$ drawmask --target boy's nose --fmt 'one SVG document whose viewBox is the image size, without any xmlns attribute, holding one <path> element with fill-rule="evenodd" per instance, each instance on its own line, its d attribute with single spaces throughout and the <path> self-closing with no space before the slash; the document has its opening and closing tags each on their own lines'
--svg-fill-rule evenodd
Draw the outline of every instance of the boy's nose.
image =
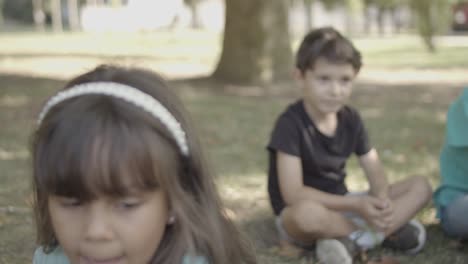
<svg viewBox="0 0 468 264">
<path fill-rule="evenodd" d="M 331 90 L 332 94 L 335 96 L 339 96 L 341 94 L 342 90 L 342 88 L 339 82 L 333 81 L 331 85 L 332 85 Z"/>
<path fill-rule="evenodd" d="M 85 231 L 84 229 L 86 239 L 92 241 L 104 241 L 112 239 L 113 233 L 110 219 L 111 215 L 111 212 L 107 212 L 104 208 L 97 206 L 91 206 L 88 209 L 85 226 Z"/>
</svg>

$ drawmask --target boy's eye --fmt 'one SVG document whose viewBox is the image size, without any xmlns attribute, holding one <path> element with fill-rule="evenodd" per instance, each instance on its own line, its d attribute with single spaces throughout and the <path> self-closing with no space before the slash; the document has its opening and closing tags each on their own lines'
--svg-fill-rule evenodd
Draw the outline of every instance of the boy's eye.
<svg viewBox="0 0 468 264">
<path fill-rule="evenodd" d="M 349 77 L 345 77 L 341 78 L 341 80 L 343 83 L 347 83 L 351 81 L 351 78 Z"/>
<path fill-rule="evenodd" d="M 331 80 L 330 79 L 330 77 L 329 76 L 325 76 L 321 75 L 323 76 L 318 76 L 318 80 L 324 82 Z"/>
</svg>

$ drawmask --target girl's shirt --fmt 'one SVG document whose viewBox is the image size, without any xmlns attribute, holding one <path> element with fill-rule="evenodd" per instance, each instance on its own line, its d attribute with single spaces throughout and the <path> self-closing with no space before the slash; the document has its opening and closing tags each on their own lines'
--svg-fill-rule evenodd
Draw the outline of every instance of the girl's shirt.
<svg viewBox="0 0 468 264">
<path fill-rule="evenodd" d="M 438 209 L 438 213 L 440 216 L 440 208 L 446 206 L 458 197 L 468 194 L 468 106 L 468 88 L 465 88 L 462 93 L 450 106 L 447 116 L 446 133 L 445 142 L 440 155 L 440 166 L 441 182 L 439 187 L 434 194 L 434 199 Z"/>
<path fill-rule="evenodd" d="M 33 264 L 70 264 L 69 260 L 68 259 L 65 255 L 63 251 L 60 247 L 58 247 L 53 251 L 48 254 L 44 253 L 42 249 L 42 247 L 40 247 L 36 249 L 36 250 L 33 257 Z M 182 264 L 208 264 L 208 263 L 205 258 L 198 256 L 195 257 L 191 256 L 185 256 L 182 262 Z"/>
</svg>

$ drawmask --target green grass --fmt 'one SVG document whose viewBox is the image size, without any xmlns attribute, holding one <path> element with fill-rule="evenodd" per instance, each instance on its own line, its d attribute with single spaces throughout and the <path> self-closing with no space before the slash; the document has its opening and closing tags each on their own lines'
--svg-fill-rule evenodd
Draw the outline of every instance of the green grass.
<svg viewBox="0 0 468 264">
<path fill-rule="evenodd" d="M 176 33 L 161 32 L 153 34 L 92 36 L 84 34 L 42 35 L 26 33 L 0 34 L 0 165 L 0 263 L 16 264 L 29 263 L 34 245 L 34 233 L 29 205 L 30 196 L 29 137 L 34 127 L 34 120 L 42 102 L 63 83 L 63 78 L 80 72 L 94 64 L 114 58 L 118 61 L 144 66 L 150 65 L 154 70 L 166 69 L 169 77 L 177 76 L 187 68 L 179 67 L 191 63 L 204 66 L 200 73 L 212 68 L 218 54 L 220 36 L 203 32 Z M 235 221 L 243 228 L 254 242 L 262 263 L 304 263 L 296 258 L 280 256 L 277 249 L 273 219 L 266 192 L 266 178 L 267 158 L 265 149 L 273 123 L 279 113 L 296 98 L 298 92 L 291 81 L 269 87 L 234 87 L 226 84 L 208 81 L 177 80 L 170 83 L 177 89 L 195 121 L 204 146 L 216 173 L 216 180 L 225 203 Z M 443 138 L 446 111 L 449 104 L 457 95 L 462 87 L 451 84 L 448 78 L 443 86 L 426 83 L 411 85 L 395 85 L 379 83 L 357 83 L 352 99 L 352 104 L 359 108 L 368 127 L 372 141 L 379 151 L 391 182 L 415 173 L 425 175 L 435 187 L 438 183 L 438 155 Z M 441 55 L 427 55 L 419 46 L 417 38 L 405 37 L 394 39 L 357 39 L 357 45 L 365 49 L 369 67 L 392 69 L 405 66 L 415 69 L 429 67 L 443 71 L 453 67 L 455 59 L 446 59 Z M 428 227 L 429 239 L 426 249 L 417 256 L 402 256 L 393 251 L 403 263 L 468 263 L 468 254 L 452 248 L 448 239 L 443 236 L 435 218 L 433 208 L 429 207 L 418 216 Z M 364 189 L 367 185 L 355 159 L 348 164 L 349 177 L 347 182 L 354 190 Z M 468 47 L 446 41 L 440 52 L 468 54 Z M 78 67 L 73 66 L 77 58 L 91 56 L 93 61 Z M 56 66 L 48 68 L 57 59 L 66 65 L 63 69 Z M 421 61 L 408 59 L 409 53 L 419 54 Z M 464 67 L 462 54 L 455 64 Z M 187 46 L 196 47 L 197 52 L 188 51 Z M 44 64 L 45 68 L 35 68 L 39 64 Z M 163 68 L 172 63 L 175 68 Z M 10 205 L 14 210 L 6 210 Z"/>
</svg>

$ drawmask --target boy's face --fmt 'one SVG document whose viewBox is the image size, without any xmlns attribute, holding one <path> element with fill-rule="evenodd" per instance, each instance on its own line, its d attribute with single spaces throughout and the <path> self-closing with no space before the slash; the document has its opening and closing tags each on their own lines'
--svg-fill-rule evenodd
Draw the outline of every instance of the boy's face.
<svg viewBox="0 0 468 264">
<path fill-rule="evenodd" d="M 72 264 L 145 264 L 149 263 L 159 245 L 168 223 L 168 205 L 167 200 L 163 192 L 159 190 L 146 192 L 141 191 L 131 192 L 124 197 L 113 197 L 99 196 L 93 201 L 81 201 L 77 198 L 52 195 L 49 198 L 49 211 L 56 238 Z"/>
<path fill-rule="evenodd" d="M 353 80 L 355 79 L 356 73 L 351 64 L 347 63 L 333 63 L 324 58 L 318 58 L 315 63 L 314 67 L 305 71 L 304 73 L 298 73 L 297 76 L 298 81 L 303 91 L 303 97 L 304 101 L 312 111 L 319 115 L 325 115 L 338 112 L 347 101 L 349 99 L 352 89 Z"/>
</svg>

